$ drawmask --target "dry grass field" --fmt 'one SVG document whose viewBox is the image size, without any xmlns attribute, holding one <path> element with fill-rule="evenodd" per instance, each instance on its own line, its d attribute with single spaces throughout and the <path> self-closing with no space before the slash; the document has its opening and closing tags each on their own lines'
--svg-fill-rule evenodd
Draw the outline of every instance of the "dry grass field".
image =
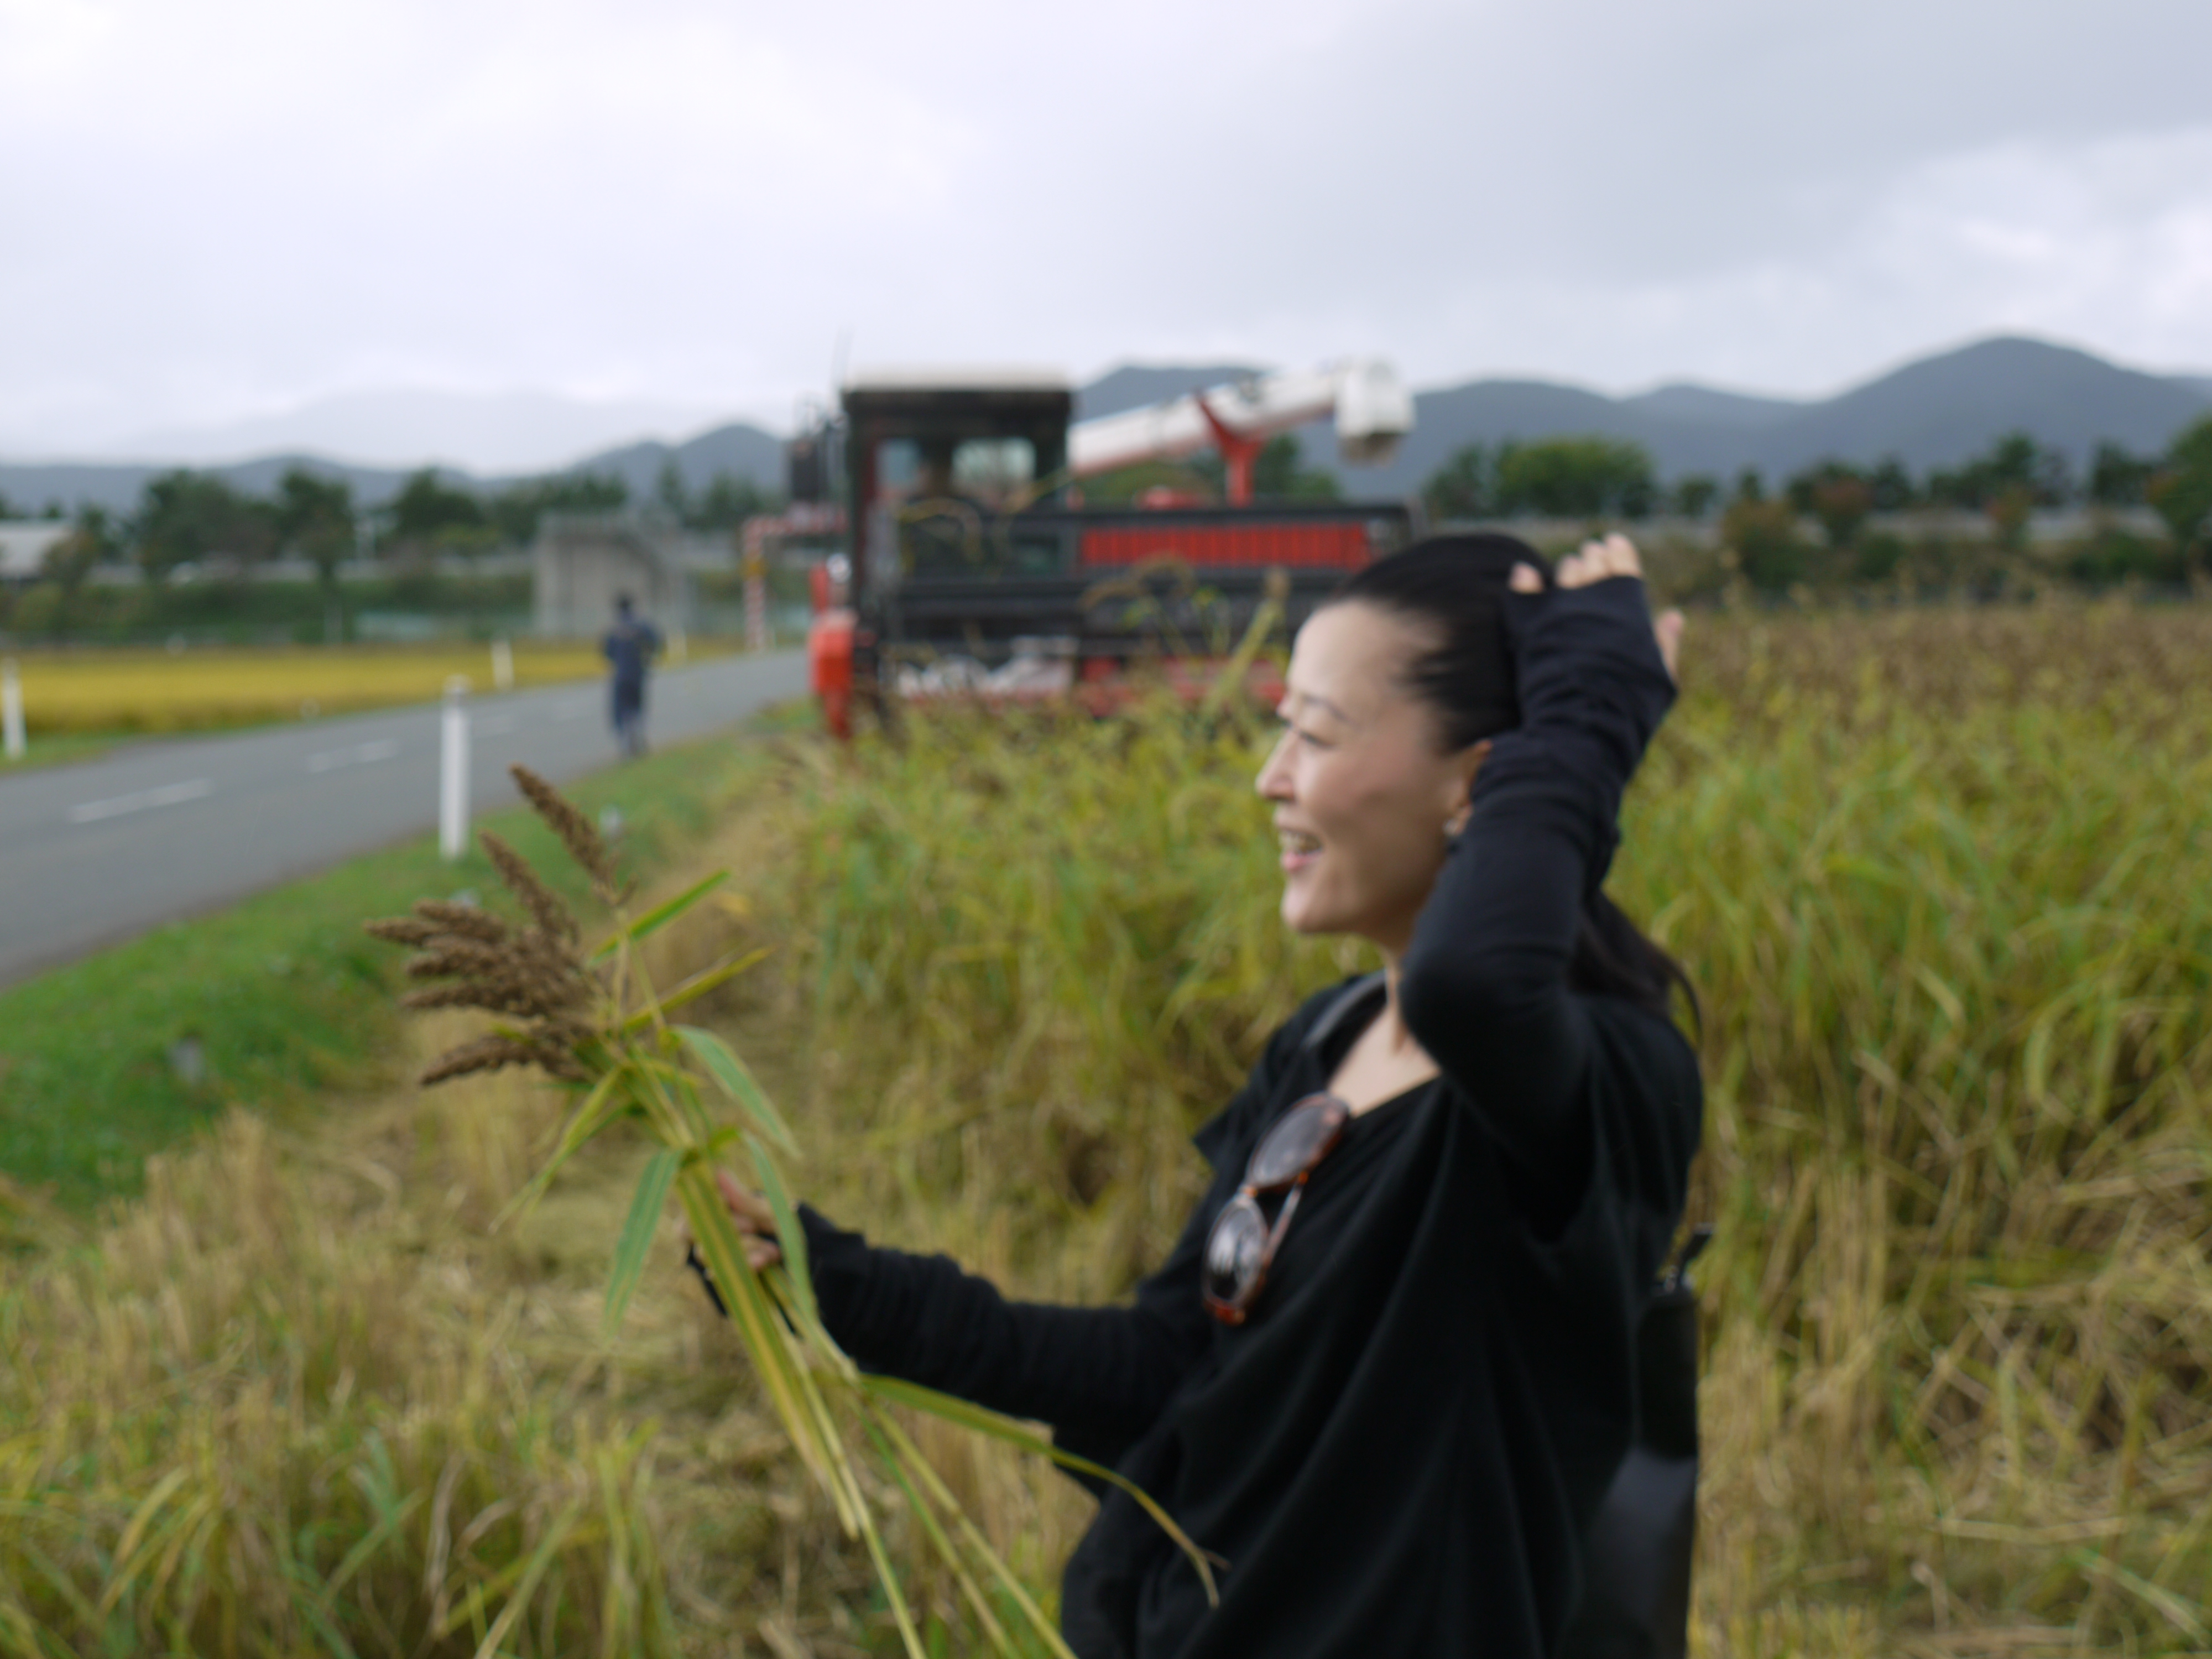
<svg viewBox="0 0 2212 1659">
<path fill-rule="evenodd" d="M 477 691 L 489 691 L 495 682 L 489 647 L 457 644 L 432 647 L 368 647 L 24 652 L 17 654 L 30 737 L 67 733 L 157 732 L 205 729 L 335 714 L 436 699 L 450 676 L 467 676 Z M 587 642 L 516 642 L 512 649 L 515 684 L 524 687 L 584 678 L 605 672 L 596 648 Z"/>
<path fill-rule="evenodd" d="M 1702 994 L 1709 1114 L 1694 1212 L 1718 1232 L 1699 1269 L 1708 1340 L 1696 1651 L 1702 1656 L 2185 1654 L 2212 1650 L 2212 703 L 2200 691 L 2212 611 L 2051 606 L 1693 621 L 1686 693 L 1632 795 L 1613 892 L 1688 963 Z M 85 1224 L 18 1201 L 0 1307 L 0 1651 L 875 1655 L 896 1650 L 867 1567 L 781 1450 L 723 1331 L 666 1249 L 616 1339 L 598 1333 L 599 1293 L 642 1142 L 594 1149 L 526 1225 L 486 1231 L 542 1152 L 560 1101 L 509 1073 L 272 1121 L 247 1111 L 156 1167 L 143 1198 Z M 1252 772 L 1262 732 L 1168 713 L 1115 723 L 915 721 L 903 746 L 790 747 L 731 807 L 711 860 L 738 872 L 725 898 L 653 941 L 670 975 L 748 941 L 777 954 L 710 1006 L 798 1125 L 807 1195 L 888 1243 L 950 1251 L 1028 1296 L 1112 1297 L 1156 1258 L 1200 1184 L 1187 1134 L 1224 1097 L 1276 1020 L 1358 956 L 1285 939 Z M 1089 1506 L 1065 1479 L 936 1427 L 925 1443 L 1018 1569 L 1048 1588 Z M 950 1588 L 915 1568 L 938 1652 L 978 1651 Z M 461 1028 L 443 1015 L 420 1034 L 426 1053 Z"/>
</svg>

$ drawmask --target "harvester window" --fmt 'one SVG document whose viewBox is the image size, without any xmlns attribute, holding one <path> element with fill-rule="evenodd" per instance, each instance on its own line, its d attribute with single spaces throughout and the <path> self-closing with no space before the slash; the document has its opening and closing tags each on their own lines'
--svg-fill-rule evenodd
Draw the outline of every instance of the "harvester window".
<svg viewBox="0 0 2212 1659">
<path fill-rule="evenodd" d="M 921 447 L 912 439 L 895 438 L 884 441 L 878 444 L 876 455 L 876 477 L 878 489 L 886 495 L 902 499 L 912 492 L 921 467 Z"/>
<path fill-rule="evenodd" d="M 1024 436 L 969 439 L 958 444 L 951 457 L 951 482 L 955 493 L 1000 509 L 1016 505 L 1014 498 L 1027 489 L 1036 477 L 1036 458 L 1035 445 Z"/>
</svg>

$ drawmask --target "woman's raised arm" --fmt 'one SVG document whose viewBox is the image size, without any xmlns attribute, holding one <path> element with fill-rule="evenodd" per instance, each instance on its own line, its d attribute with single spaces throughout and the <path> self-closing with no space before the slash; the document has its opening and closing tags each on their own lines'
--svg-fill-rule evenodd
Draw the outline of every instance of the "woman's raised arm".
<svg viewBox="0 0 2212 1659">
<path fill-rule="evenodd" d="M 1522 725 L 1492 739 L 1471 791 L 1469 818 L 1441 871 L 1401 967 L 1400 1007 L 1409 1030 L 1476 1107 L 1540 1200 L 1567 1201 L 1581 1188 L 1592 1147 L 1585 1082 L 1595 1040 L 1588 1006 L 1570 989 L 1569 975 L 1588 900 L 1597 892 L 1613 856 L 1621 794 L 1674 695 L 1671 659 L 1681 624 L 1678 612 L 1652 623 L 1632 546 L 1616 536 L 1562 563 L 1558 587 L 1544 592 L 1533 568 L 1516 569 L 1509 606 Z"/>
</svg>

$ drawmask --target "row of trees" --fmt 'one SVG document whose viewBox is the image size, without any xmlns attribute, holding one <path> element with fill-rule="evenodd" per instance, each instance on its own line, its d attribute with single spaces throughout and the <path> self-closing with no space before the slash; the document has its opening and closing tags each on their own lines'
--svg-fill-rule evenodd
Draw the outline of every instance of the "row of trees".
<svg viewBox="0 0 2212 1659">
<path fill-rule="evenodd" d="M 1492 517 L 1647 518 L 1663 506 L 1701 516 L 1717 486 L 1705 479 L 1685 480 L 1689 494 L 1678 502 L 1662 492 L 1652 458 L 1639 444 L 1601 436 L 1581 436 L 1523 443 L 1510 440 L 1492 449 L 1480 443 L 1463 447 L 1431 476 L 1424 489 L 1425 501 L 1433 518 L 1464 520 Z"/>
<path fill-rule="evenodd" d="M 450 483 L 430 468 L 410 474 L 395 496 L 375 508 L 364 508 L 345 479 L 295 466 L 286 471 L 270 496 L 241 490 L 217 474 L 179 469 L 148 480 L 134 512 L 120 516 L 91 505 L 79 510 L 70 533 L 48 553 L 46 574 L 72 591 L 100 563 L 135 562 L 152 580 L 166 580 L 180 568 L 216 561 L 250 566 L 289 555 L 313 563 L 325 585 L 335 583 L 337 566 L 352 556 L 379 556 L 401 562 L 528 544 L 548 512 L 607 512 L 628 506 L 631 494 L 623 479 L 614 475 L 576 474 L 525 481 L 493 492 L 477 492 Z M 699 532 L 728 531 L 755 513 L 774 510 L 775 501 L 750 480 L 722 471 L 695 495 L 672 463 L 663 467 L 653 500 L 669 516 Z M 0 518 L 11 515 L 0 498 Z"/>
<path fill-rule="evenodd" d="M 2212 416 L 2186 430 L 2161 457 L 2138 456 L 2112 442 L 2099 446 L 2086 475 L 2077 478 L 2066 455 L 2019 431 L 2000 438 L 1984 453 L 1956 469 L 1934 469 L 1919 480 L 1895 457 L 1869 467 L 1837 460 L 1822 461 L 1788 477 L 1773 497 L 1758 469 L 1745 469 L 1729 488 L 1710 475 L 1690 475 L 1662 487 L 1649 451 L 1632 441 L 1594 435 L 1462 447 L 1430 477 L 1422 493 L 1431 517 L 1447 520 L 1523 517 L 1643 519 L 1663 511 L 1694 519 L 1768 505 L 1820 520 L 1832 545 L 1847 545 L 1871 514 L 1919 507 L 1951 507 L 1986 513 L 2003 543 L 2019 539 L 2033 509 L 2079 504 L 2117 507 L 2148 504 L 2160 513 L 2179 546 L 2192 545 L 2212 517 Z"/>
</svg>

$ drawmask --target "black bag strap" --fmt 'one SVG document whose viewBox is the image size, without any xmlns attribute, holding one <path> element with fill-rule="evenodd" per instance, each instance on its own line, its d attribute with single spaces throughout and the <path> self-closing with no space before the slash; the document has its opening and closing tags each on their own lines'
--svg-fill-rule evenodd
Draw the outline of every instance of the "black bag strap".
<svg viewBox="0 0 2212 1659">
<path fill-rule="evenodd" d="M 1301 1048 L 1309 1051 L 1318 1050 L 1341 1026 L 1347 1016 L 1383 988 L 1388 978 L 1384 970 L 1376 970 L 1357 978 L 1344 987 L 1311 1025 L 1302 1040 Z"/>
<path fill-rule="evenodd" d="M 1692 1229 L 1685 1237 L 1672 1260 L 1662 1273 L 1656 1286 L 1661 1295 L 1686 1289 L 1687 1270 L 1711 1242 L 1714 1230 L 1711 1224 L 1700 1224 Z"/>
</svg>

